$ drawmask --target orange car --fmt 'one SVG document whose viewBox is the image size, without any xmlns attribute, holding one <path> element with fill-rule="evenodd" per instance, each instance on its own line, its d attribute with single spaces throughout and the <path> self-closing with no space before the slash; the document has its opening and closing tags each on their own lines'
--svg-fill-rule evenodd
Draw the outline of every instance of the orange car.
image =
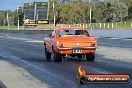
<svg viewBox="0 0 132 88">
<path fill-rule="evenodd" d="M 87 29 L 83 28 L 79 28 L 73 27 L 74 28 L 68 27 L 70 28 L 61 28 L 55 29 L 49 37 L 44 38 L 44 42 L 45 52 L 46 60 L 51 60 L 55 62 L 61 62 L 63 57 L 70 56 L 74 57 L 77 56 L 79 58 L 86 58 L 87 61 L 94 61 L 95 57 L 95 53 L 97 46 L 97 40 L 88 33 Z"/>
</svg>

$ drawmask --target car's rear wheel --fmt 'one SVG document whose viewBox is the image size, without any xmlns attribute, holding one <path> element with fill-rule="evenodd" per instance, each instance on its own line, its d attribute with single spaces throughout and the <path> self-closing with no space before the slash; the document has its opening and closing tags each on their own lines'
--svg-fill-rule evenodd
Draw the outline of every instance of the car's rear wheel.
<svg viewBox="0 0 132 88">
<path fill-rule="evenodd" d="M 45 56 L 47 61 L 49 61 L 51 58 L 51 53 L 47 51 L 46 46 L 45 44 L 44 48 L 45 46 Z"/>
<path fill-rule="evenodd" d="M 51 60 L 54 62 L 61 62 L 62 60 L 62 55 L 55 53 L 54 49 L 51 56 Z"/>
<path fill-rule="evenodd" d="M 95 57 L 95 53 L 90 53 L 92 54 L 86 54 L 86 60 L 89 61 L 94 61 Z"/>
</svg>

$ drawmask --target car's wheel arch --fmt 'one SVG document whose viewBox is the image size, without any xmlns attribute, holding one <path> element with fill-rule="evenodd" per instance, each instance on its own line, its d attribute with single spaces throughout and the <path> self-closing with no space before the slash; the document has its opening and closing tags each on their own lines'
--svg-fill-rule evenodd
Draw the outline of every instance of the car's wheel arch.
<svg viewBox="0 0 132 88">
<path fill-rule="evenodd" d="M 54 46 L 52 44 L 52 51 L 56 52 L 55 51 Z"/>
</svg>

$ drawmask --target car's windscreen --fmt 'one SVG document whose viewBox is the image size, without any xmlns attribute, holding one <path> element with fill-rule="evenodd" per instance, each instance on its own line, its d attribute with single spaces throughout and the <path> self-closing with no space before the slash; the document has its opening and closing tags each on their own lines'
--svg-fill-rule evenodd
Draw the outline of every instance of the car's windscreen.
<svg viewBox="0 0 132 88">
<path fill-rule="evenodd" d="M 59 37 L 63 37 L 74 36 L 80 36 L 89 37 L 89 35 L 87 31 L 85 30 L 60 30 L 59 33 L 58 31 Z"/>
</svg>

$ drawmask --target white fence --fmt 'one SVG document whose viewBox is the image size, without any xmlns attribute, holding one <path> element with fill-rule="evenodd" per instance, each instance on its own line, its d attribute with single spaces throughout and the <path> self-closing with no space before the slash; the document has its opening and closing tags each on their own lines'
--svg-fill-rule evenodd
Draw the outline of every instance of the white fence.
<svg viewBox="0 0 132 88">
<path fill-rule="evenodd" d="M 132 22 L 127 23 L 129 22 L 116 22 L 118 23 L 114 22 L 116 23 L 98 23 L 84 24 L 60 24 L 61 27 L 80 27 L 84 28 L 97 29 L 132 29 Z"/>
</svg>

